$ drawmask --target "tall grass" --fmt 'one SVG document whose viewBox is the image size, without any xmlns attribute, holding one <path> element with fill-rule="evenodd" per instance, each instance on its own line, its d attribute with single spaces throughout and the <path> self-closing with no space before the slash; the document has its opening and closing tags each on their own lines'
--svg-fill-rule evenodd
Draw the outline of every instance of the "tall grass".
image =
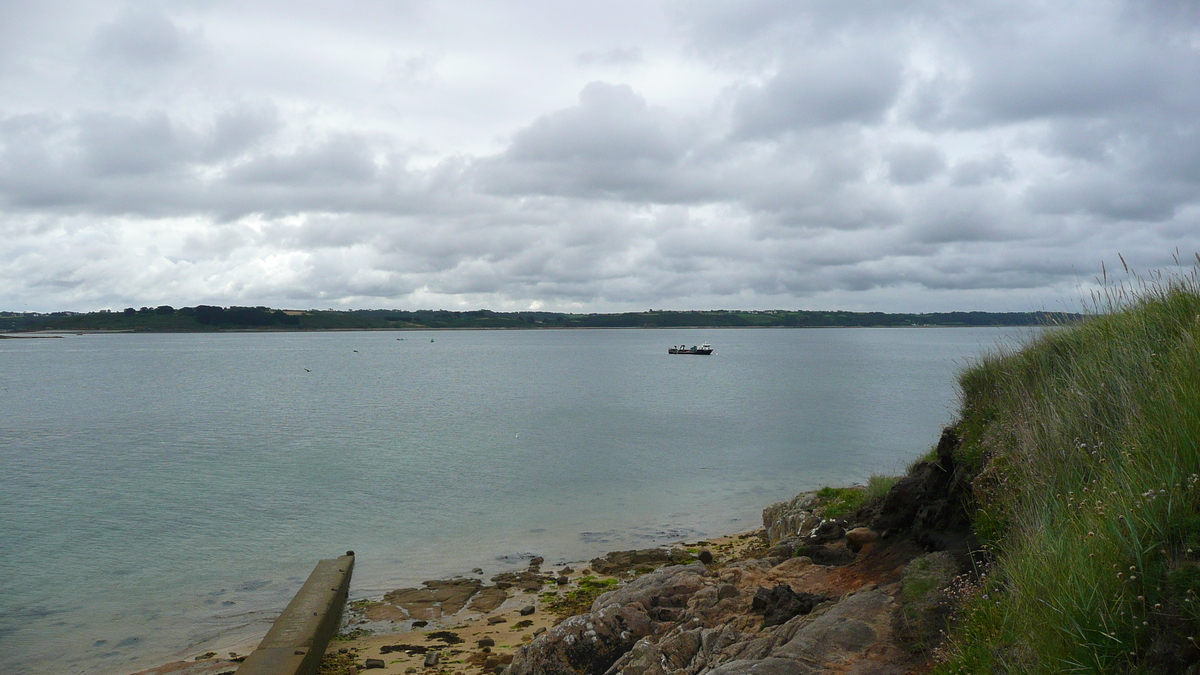
<svg viewBox="0 0 1200 675">
<path fill-rule="evenodd" d="M 968 601 L 946 647 L 941 673 L 1091 673 L 1180 672 L 1189 660 L 1200 659 L 1200 485 L 1200 286 L 1195 271 L 1185 276 L 1158 275 L 1112 286 L 1092 298 L 1093 316 L 1080 324 L 1047 332 L 1020 351 L 990 356 L 961 374 L 963 442 L 955 459 L 978 472 L 972 484 L 974 526 L 993 561 L 972 599 Z"/>
</svg>

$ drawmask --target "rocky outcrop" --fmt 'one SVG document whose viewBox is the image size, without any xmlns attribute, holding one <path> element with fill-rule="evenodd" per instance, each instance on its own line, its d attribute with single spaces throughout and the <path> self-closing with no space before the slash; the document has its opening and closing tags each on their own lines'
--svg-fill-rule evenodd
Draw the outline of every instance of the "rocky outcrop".
<svg viewBox="0 0 1200 675">
<path fill-rule="evenodd" d="M 513 675 L 544 675 L 574 673 L 602 675 L 641 638 L 654 634 L 661 629 L 663 622 L 676 621 L 691 595 L 705 586 L 706 569 L 700 562 L 689 565 L 664 568 L 640 578 L 615 591 L 607 593 L 596 600 L 589 612 L 569 618 L 541 635 L 517 652 L 507 672 Z"/>
<path fill-rule="evenodd" d="M 898 675 L 914 663 L 914 658 L 893 643 L 892 614 L 896 603 L 889 592 L 871 590 L 849 596 L 837 603 L 825 602 L 808 615 L 799 615 L 782 624 L 758 630 L 731 622 L 710 626 L 696 620 L 680 624 L 656 641 L 652 638 L 641 639 L 607 671 L 607 675 L 694 675 L 793 674 L 804 675 L 829 672 L 894 673 Z"/>
<path fill-rule="evenodd" d="M 590 612 L 565 620 L 519 651 L 507 672 L 513 675 L 589 674 L 600 675 L 805 675 L 834 672 L 879 675 L 900 675 L 923 661 L 941 639 L 950 607 L 945 590 L 963 569 L 970 540 L 964 505 L 971 478 L 953 461 L 959 438 L 954 428 L 946 428 L 939 442 L 935 460 L 918 463 L 884 498 L 838 518 L 823 518 L 824 507 L 816 493 L 806 493 L 764 509 L 762 537 L 769 545 L 757 553 L 762 559 L 711 562 L 713 571 L 701 563 L 660 569 L 596 600 Z M 592 568 L 601 573 L 622 574 L 672 562 L 673 553 L 662 549 L 617 552 L 592 561 Z"/>
<path fill-rule="evenodd" d="M 921 544 L 934 550 L 950 549 L 962 552 L 975 548 L 975 543 L 970 536 L 970 522 L 964 506 L 968 499 L 972 477 L 966 467 L 956 465 L 953 455 L 961 443 L 956 427 L 951 426 L 944 429 L 936 449 L 936 460 L 919 462 L 911 468 L 909 474 L 898 481 L 880 503 L 872 508 L 869 521 L 870 528 L 881 533 L 907 530 Z"/>
<path fill-rule="evenodd" d="M 763 510 L 763 524 L 769 547 L 786 539 L 796 538 L 818 526 L 821 521 L 813 512 L 817 501 L 816 492 L 805 492 L 788 501 L 776 503 Z"/>
<path fill-rule="evenodd" d="M 921 569 L 935 570 L 905 586 L 903 572 L 909 562 L 923 553 L 906 538 L 866 546 L 858 557 L 843 545 L 822 548 L 840 549 L 852 562 L 841 566 L 822 565 L 806 557 L 729 561 L 711 570 L 701 563 L 663 568 L 596 599 L 589 612 L 566 620 L 518 651 L 508 671 L 511 675 L 712 675 L 844 672 L 899 675 L 926 656 L 913 646 L 915 634 L 907 621 L 914 616 L 919 623 L 918 631 L 936 630 L 938 613 L 945 604 L 940 593 L 955 558 L 944 553 L 928 559 Z M 926 592 L 920 601 L 906 601 L 903 593 L 919 588 Z"/>
</svg>

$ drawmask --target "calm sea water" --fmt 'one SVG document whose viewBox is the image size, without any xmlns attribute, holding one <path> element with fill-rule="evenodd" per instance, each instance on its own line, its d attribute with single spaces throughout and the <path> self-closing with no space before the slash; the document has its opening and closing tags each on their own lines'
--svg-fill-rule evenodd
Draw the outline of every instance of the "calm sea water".
<svg viewBox="0 0 1200 675">
<path fill-rule="evenodd" d="M 352 594 L 361 596 L 482 566 L 489 574 L 519 565 L 522 554 L 539 554 L 551 562 L 586 559 L 602 552 L 756 528 L 763 506 L 822 484 L 863 481 L 872 473 L 897 471 L 932 445 L 955 408 L 954 373 L 980 352 L 1028 336 L 1028 329 L 944 329 L 491 331 L 140 335 L 120 334 L 0 342 L 0 673 L 125 673 L 264 633 L 318 559 L 353 549 L 359 554 Z M 668 356 L 667 346 L 708 340 L 718 348 L 713 357 Z"/>
</svg>

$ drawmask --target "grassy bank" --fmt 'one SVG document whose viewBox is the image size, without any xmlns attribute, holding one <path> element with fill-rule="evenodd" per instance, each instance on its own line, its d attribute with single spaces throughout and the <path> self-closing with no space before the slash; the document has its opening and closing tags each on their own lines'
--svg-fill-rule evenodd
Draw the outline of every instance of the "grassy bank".
<svg viewBox="0 0 1200 675">
<path fill-rule="evenodd" d="M 962 374 L 961 444 L 954 459 L 972 475 L 970 511 L 975 531 L 991 560 L 964 602 L 943 653 L 942 673 L 1181 673 L 1200 659 L 1200 395 L 1200 286 L 1194 273 L 1190 277 L 1159 278 L 1113 289 L 1096 299 L 1099 314 L 1089 321 L 1046 334 L 1020 351 L 990 356 Z"/>
</svg>

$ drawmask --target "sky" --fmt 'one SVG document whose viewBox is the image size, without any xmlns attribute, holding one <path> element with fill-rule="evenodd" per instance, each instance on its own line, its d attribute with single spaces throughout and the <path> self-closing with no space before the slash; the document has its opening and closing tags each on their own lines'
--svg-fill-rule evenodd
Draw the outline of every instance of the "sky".
<svg viewBox="0 0 1200 675">
<path fill-rule="evenodd" d="M 316 308 L 479 309 L 607 312 L 654 309 L 837 309 L 912 312 L 1077 310 L 1105 271 L 1164 269 L 1200 250 L 1200 6 L 1188 0 L 943 0 L 547 1 L 189 0 L 130 2 L 95 0 L 8 0 L 0 4 L 0 310 L 51 311 L 199 304 Z"/>
</svg>

